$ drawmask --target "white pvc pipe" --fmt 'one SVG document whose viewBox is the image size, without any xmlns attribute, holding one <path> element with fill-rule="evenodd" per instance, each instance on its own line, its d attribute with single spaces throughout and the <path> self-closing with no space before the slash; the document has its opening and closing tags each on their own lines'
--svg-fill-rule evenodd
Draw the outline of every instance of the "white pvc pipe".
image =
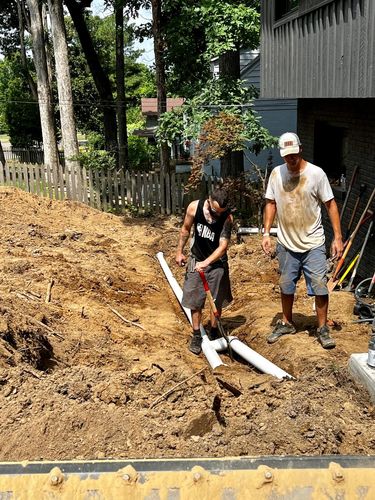
<svg viewBox="0 0 375 500">
<path fill-rule="evenodd" d="M 221 352 L 227 349 L 227 344 L 226 340 L 222 337 L 219 338 L 211 341 L 210 341 L 212 348 L 216 351 Z M 228 336 L 229 341 L 230 340 L 234 338 L 232 336 Z"/>
<path fill-rule="evenodd" d="M 236 337 L 230 336 L 228 338 L 231 347 L 234 351 L 251 364 L 264 373 L 272 375 L 280 379 L 285 378 L 294 378 L 286 372 L 278 367 L 268 360 L 247 346 Z M 202 350 L 213 370 L 223 364 L 217 352 L 227 349 L 227 342 L 223 337 L 210 342 L 202 324 L 200 327 L 202 338 Z M 171 271 L 163 256 L 163 252 L 158 252 L 156 256 L 165 274 L 167 279 L 179 302 L 190 322 L 192 325 L 191 313 L 190 309 L 183 307 L 181 303 L 183 293 L 181 288 Z"/>
<path fill-rule="evenodd" d="M 268 360 L 239 340 L 237 337 L 229 336 L 228 339 L 232 350 L 238 354 L 244 359 L 264 373 L 272 375 L 280 379 L 285 378 L 294 379 L 292 376 Z M 227 342 L 223 337 L 210 342 L 214 350 L 221 351 L 227 349 Z"/>
<path fill-rule="evenodd" d="M 238 227 L 237 234 L 247 235 L 245 234 L 259 234 L 260 232 L 263 233 L 264 231 L 263 229 L 259 230 L 259 228 L 251 227 L 240 227 L 239 229 Z M 274 227 L 270 228 L 270 234 L 275 235 L 277 234 L 277 228 L 272 228 Z"/>
<path fill-rule="evenodd" d="M 213 347 L 207 335 L 204 335 L 202 339 L 202 351 L 204 354 L 208 362 L 213 370 L 218 367 L 224 364 L 216 351 Z"/>
<path fill-rule="evenodd" d="M 180 286 L 177 281 L 174 277 L 167 263 L 164 258 L 163 252 L 158 252 L 156 256 L 174 293 L 186 315 L 191 325 L 192 321 L 191 313 L 190 309 L 185 307 L 181 304 L 183 292 Z M 204 328 L 202 324 L 200 324 L 200 330 L 202 338 L 202 350 L 208 361 L 212 369 L 224 364 L 221 360 L 215 349 L 213 348 Z"/>
<path fill-rule="evenodd" d="M 186 315 L 190 323 L 192 324 L 192 320 L 191 313 L 190 309 L 186 308 L 181 304 L 183 292 L 180 286 L 177 281 L 174 277 L 167 263 L 164 258 L 163 252 L 157 252 L 156 256 L 161 266 L 170 285 L 174 293 Z"/>
</svg>

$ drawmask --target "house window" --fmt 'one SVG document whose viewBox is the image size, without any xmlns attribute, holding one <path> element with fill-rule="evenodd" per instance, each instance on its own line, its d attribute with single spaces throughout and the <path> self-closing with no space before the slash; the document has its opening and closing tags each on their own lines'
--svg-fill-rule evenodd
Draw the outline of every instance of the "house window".
<svg viewBox="0 0 375 500">
<path fill-rule="evenodd" d="M 331 182 L 337 181 L 342 174 L 346 175 L 345 159 L 346 155 L 345 153 L 346 137 L 347 130 L 345 128 L 331 125 L 326 122 L 320 121 L 315 122 L 314 143 L 314 163 L 323 169 Z"/>
<path fill-rule="evenodd" d="M 297 9 L 299 5 L 299 0 L 277 0 L 275 3 L 275 19 L 276 21 L 280 19 L 291 12 L 292 11 Z"/>
</svg>

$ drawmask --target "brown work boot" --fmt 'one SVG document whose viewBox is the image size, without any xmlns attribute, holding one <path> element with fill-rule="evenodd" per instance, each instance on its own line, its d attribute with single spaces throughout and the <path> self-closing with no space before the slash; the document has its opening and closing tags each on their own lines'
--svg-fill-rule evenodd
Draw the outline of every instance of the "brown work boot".
<svg viewBox="0 0 375 500">
<path fill-rule="evenodd" d="M 323 325 L 323 326 L 317 329 L 317 333 L 318 339 L 324 349 L 331 349 L 336 347 L 336 343 L 334 339 L 330 336 L 330 331 L 328 326 L 327 325 Z"/>
</svg>

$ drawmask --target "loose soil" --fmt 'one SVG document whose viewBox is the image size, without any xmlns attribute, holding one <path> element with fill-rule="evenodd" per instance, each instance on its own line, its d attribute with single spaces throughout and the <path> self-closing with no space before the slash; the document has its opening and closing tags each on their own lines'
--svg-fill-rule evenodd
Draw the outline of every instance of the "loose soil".
<svg viewBox="0 0 375 500">
<path fill-rule="evenodd" d="M 330 317 L 335 323 L 333 335 L 337 342 L 336 350 L 324 351 L 314 336 L 315 320 L 311 299 L 306 296 L 303 282 L 299 284 L 295 307 L 296 335 L 286 336 L 273 345 L 267 345 L 266 338 L 280 314 L 277 262 L 263 255 L 258 236 L 250 236 L 238 244 L 234 235 L 229 253 L 234 302 L 223 314 L 224 328 L 293 376 L 296 380 L 280 380 L 261 373 L 246 363 L 221 355 L 227 366 L 213 374 L 203 355 L 195 356 L 188 351 L 190 326 L 163 274 L 155 255 L 162 250 L 177 280 L 183 282 L 183 270 L 174 265 L 174 255 L 181 221 L 180 217 L 135 218 L 105 214 L 82 204 L 49 200 L 8 188 L 1 188 L 0 193 L 1 235 L 0 246 L 0 461 L 124 458 L 253 456 L 265 455 L 373 454 L 375 449 L 374 422 L 375 411 L 365 390 L 355 384 L 347 370 L 349 355 L 367 350 L 369 326 L 352 324 L 354 300 L 352 294 L 339 291 L 331 295 Z M 204 371 L 191 378 L 161 399 L 162 395 L 206 367 Z M 205 310 L 204 321 L 206 326 L 209 312 Z"/>
</svg>

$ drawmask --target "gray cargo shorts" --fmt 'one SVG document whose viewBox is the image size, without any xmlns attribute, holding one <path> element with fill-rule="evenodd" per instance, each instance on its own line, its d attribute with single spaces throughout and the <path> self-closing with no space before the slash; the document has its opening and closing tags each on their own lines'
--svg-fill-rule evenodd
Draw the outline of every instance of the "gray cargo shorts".
<svg viewBox="0 0 375 500">
<path fill-rule="evenodd" d="M 214 299 L 216 307 L 220 310 L 228 305 L 232 302 L 233 298 L 230 284 L 228 263 L 219 261 L 210 266 L 206 269 L 205 274 L 209 288 Z M 202 280 L 198 272 L 194 271 L 196 261 L 193 257 L 188 259 L 183 290 L 182 305 L 187 308 L 193 310 L 200 310 L 204 308 L 206 296 Z"/>
</svg>

